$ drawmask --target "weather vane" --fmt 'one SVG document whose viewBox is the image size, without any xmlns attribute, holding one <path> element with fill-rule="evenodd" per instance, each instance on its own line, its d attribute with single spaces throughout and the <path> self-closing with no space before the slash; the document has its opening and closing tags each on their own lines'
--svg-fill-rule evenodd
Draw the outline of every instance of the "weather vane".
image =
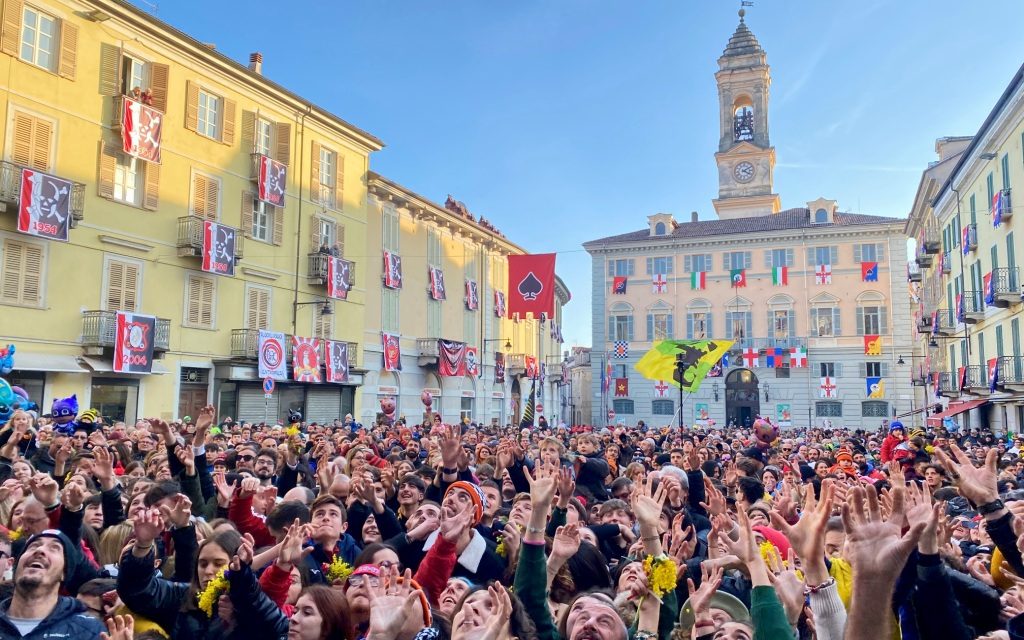
<svg viewBox="0 0 1024 640">
<path fill-rule="evenodd" d="M 739 16 L 742 22 L 746 12 L 744 7 L 750 7 L 754 6 L 753 0 L 741 0 L 741 8 L 739 11 Z"/>
</svg>

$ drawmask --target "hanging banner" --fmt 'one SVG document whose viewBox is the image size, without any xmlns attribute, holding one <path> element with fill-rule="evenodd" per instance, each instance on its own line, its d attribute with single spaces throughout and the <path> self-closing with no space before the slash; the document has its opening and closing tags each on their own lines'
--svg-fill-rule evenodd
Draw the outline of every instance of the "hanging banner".
<svg viewBox="0 0 1024 640">
<path fill-rule="evenodd" d="M 776 404 L 776 421 L 779 427 L 790 427 L 792 424 L 792 420 L 791 405 L 787 403 L 788 404 Z"/>
<path fill-rule="evenodd" d="M 402 371 L 401 363 L 400 338 L 398 334 L 394 334 L 382 332 L 383 362 L 384 369 L 387 371 Z"/>
<path fill-rule="evenodd" d="M 319 347 L 320 340 L 316 338 L 293 337 L 292 365 L 293 369 L 293 378 L 299 382 L 306 382 L 317 383 L 321 382 Z"/>
<path fill-rule="evenodd" d="M 505 317 L 506 313 L 506 303 L 505 292 L 498 290 L 494 290 L 494 309 L 496 317 Z"/>
<path fill-rule="evenodd" d="M 505 384 L 505 373 L 506 369 L 505 360 L 505 354 L 501 352 L 495 352 L 494 356 L 495 358 L 495 378 L 494 380 L 495 384 Z"/>
<path fill-rule="evenodd" d="M 329 297 L 341 300 L 346 300 L 348 293 L 352 287 L 352 262 L 336 257 L 329 257 L 327 261 L 327 292 Z"/>
<path fill-rule="evenodd" d="M 466 347 L 466 375 L 476 377 L 479 373 L 478 351 L 476 347 Z"/>
<path fill-rule="evenodd" d="M 333 383 L 343 383 L 348 382 L 349 376 L 349 365 L 348 342 L 325 340 L 325 357 L 326 382 Z"/>
<path fill-rule="evenodd" d="M 222 275 L 233 276 L 235 264 L 236 229 L 208 220 L 204 220 L 203 225 L 202 270 L 208 272 Z"/>
<path fill-rule="evenodd" d="M 466 344 L 462 342 L 443 340 L 438 340 L 438 351 L 439 355 L 438 372 L 440 376 L 451 377 L 466 376 Z"/>
<path fill-rule="evenodd" d="M 446 293 L 444 281 L 443 270 L 436 267 L 428 267 L 428 273 L 430 286 L 429 291 L 431 299 L 439 301 L 446 299 Z"/>
<path fill-rule="evenodd" d="M 477 282 L 474 280 L 466 280 L 465 284 L 466 292 L 465 302 L 467 310 L 474 311 L 479 308 L 479 300 Z"/>
<path fill-rule="evenodd" d="M 115 341 L 113 356 L 113 370 L 120 373 L 134 373 L 147 374 L 151 372 L 153 360 L 156 317 L 152 316 L 117 311 L 116 318 Z"/>
<path fill-rule="evenodd" d="M 285 203 L 285 192 L 287 168 L 285 164 L 279 162 L 265 155 L 261 155 L 259 159 L 258 184 L 257 196 L 259 200 L 276 207 L 283 207 Z"/>
<path fill-rule="evenodd" d="M 509 293 L 508 314 L 523 314 L 532 313 L 534 318 L 539 318 L 542 311 L 550 316 L 554 315 L 554 285 L 556 254 L 513 255 L 508 256 L 508 266 L 509 270 L 508 289 Z"/>
<path fill-rule="evenodd" d="M 394 253 L 388 251 L 384 251 L 383 259 L 384 261 L 384 286 L 393 289 L 401 289 L 402 285 L 402 265 L 400 256 Z"/>
<path fill-rule="evenodd" d="M 695 424 L 699 426 L 707 426 L 709 418 L 709 405 L 706 403 L 694 403 Z"/>
<path fill-rule="evenodd" d="M 258 334 L 258 377 L 263 378 L 269 377 L 275 380 L 287 380 L 287 370 L 285 354 L 285 337 L 283 333 L 260 330 Z"/>
<path fill-rule="evenodd" d="M 124 153 L 148 162 L 161 163 L 162 120 L 163 114 L 154 108 L 128 97 L 124 97 L 121 118 L 121 130 Z"/>
<path fill-rule="evenodd" d="M 20 178 L 21 182 L 18 221 L 17 228 L 19 232 L 52 240 L 68 242 L 71 219 L 71 198 L 72 182 L 44 173 L 23 167 Z"/>
</svg>

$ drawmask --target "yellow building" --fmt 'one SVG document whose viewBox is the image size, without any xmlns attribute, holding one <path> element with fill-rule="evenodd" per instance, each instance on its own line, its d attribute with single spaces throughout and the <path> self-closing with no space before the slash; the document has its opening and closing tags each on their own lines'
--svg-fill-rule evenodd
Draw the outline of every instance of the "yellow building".
<svg viewBox="0 0 1024 640">
<path fill-rule="evenodd" d="M 552 424 L 571 417 L 560 401 L 558 385 L 562 383 L 561 325 L 563 305 L 569 302 L 570 292 L 557 276 L 554 318 L 517 320 L 499 316 L 495 307 L 495 291 L 507 292 L 507 255 L 527 253 L 484 219 L 472 215 L 463 204 L 449 198 L 443 207 L 372 171 L 367 177 L 370 196 L 366 250 L 360 254 L 368 265 L 365 278 L 366 322 L 363 334 L 365 379 L 361 416 L 363 422 L 372 421 L 380 408 L 379 399 L 395 398 L 398 414 L 419 423 L 425 410 L 420 398 L 424 389 L 434 395 L 433 411 L 439 411 L 447 423 L 465 419 L 486 423 L 518 423 L 535 381 L 540 408 L 537 412 Z M 469 349 L 476 349 L 477 375 L 439 376 L 439 339 L 466 344 Z M 399 336 L 401 371 L 383 370 L 382 332 Z M 402 288 L 391 288 L 384 285 L 384 252 L 400 257 L 402 268 Z M 539 374 L 534 382 L 527 375 L 527 358 L 536 358 Z M 473 310 L 467 302 L 468 283 L 475 283 L 478 303 Z M 505 360 L 504 381 L 496 380 L 495 359 L 501 357 Z M 436 283 L 432 295 L 431 270 Z"/>
<path fill-rule="evenodd" d="M 917 367 L 916 378 L 927 390 L 928 404 L 934 407 L 928 421 L 938 424 L 947 416 L 963 427 L 990 427 L 997 431 L 1019 432 L 1024 422 L 1024 356 L 1021 349 L 1022 286 L 1015 252 L 1023 249 L 1013 204 L 1019 195 L 1011 190 L 1024 181 L 1024 67 L 1019 69 L 973 137 L 941 138 L 935 146 L 939 157 L 923 174 L 906 229 L 907 234 L 917 241 L 915 261 L 911 266 L 911 279 L 919 282 L 920 290 L 915 299 Z M 933 410 L 948 398 L 940 413 Z"/>
<path fill-rule="evenodd" d="M 359 273 L 346 300 L 333 302 L 331 315 L 321 313 L 326 294 L 324 250 L 361 254 L 369 239 L 366 210 L 368 155 L 382 147 L 381 141 L 261 75 L 261 56 L 254 54 L 247 68 L 124 1 L 109 0 L 24 2 L 4 0 L 0 36 L 0 122 L 3 128 L 3 161 L 0 176 L 0 342 L 17 344 L 12 383 L 24 386 L 46 411 L 53 398 L 76 393 L 83 408 L 92 406 L 114 419 L 192 414 L 202 405 L 214 401 L 223 414 L 247 419 L 280 418 L 288 408 L 302 408 L 311 421 L 357 411 L 364 318 L 372 269 L 354 258 Z M 351 375 L 347 384 L 280 384 L 266 405 L 255 363 L 258 329 L 350 342 Z M 22 166 L 72 181 L 69 204 L 76 221 L 66 243 L 17 232 Z M 155 347 L 158 358 L 150 375 L 117 374 L 112 365 L 115 314 L 121 310 L 156 316 Z M 137 88 L 137 102 L 150 102 L 160 126 L 160 163 L 125 154 L 121 113 Z M 202 237 L 206 219 L 237 230 L 234 276 L 202 271 Z M 273 207 L 257 197 L 257 171 L 263 155 L 288 168 L 283 206 Z M 152 157 L 152 140 L 140 144 Z"/>
</svg>

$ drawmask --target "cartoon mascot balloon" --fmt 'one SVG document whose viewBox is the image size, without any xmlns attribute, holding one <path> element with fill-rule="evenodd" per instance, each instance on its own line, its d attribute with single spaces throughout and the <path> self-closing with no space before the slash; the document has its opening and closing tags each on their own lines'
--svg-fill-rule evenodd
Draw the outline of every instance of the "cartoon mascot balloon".
<svg viewBox="0 0 1024 640">
<path fill-rule="evenodd" d="M 26 391 L 20 387 L 11 385 L 6 379 L 0 377 L 0 426 L 5 425 L 16 410 L 20 410 L 38 413 L 38 406 L 30 400 Z M 11 344 L 0 349 L 0 376 L 7 376 L 14 370 L 14 355 L 16 350 L 15 345 Z"/>
</svg>

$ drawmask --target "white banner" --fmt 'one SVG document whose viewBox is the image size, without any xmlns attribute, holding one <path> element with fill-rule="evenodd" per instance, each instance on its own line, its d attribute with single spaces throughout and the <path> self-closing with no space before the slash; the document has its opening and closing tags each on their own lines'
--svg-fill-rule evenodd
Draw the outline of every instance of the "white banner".
<svg viewBox="0 0 1024 640">
<path fill-rule="evenodd" d="M 285 338 L 284 333 L 259 330 L 258 353 L 258 369 L 260 378 L 270 377 L 276 380 L 287 380 L 287 366 L 285 354 Z"/>
</svg>

